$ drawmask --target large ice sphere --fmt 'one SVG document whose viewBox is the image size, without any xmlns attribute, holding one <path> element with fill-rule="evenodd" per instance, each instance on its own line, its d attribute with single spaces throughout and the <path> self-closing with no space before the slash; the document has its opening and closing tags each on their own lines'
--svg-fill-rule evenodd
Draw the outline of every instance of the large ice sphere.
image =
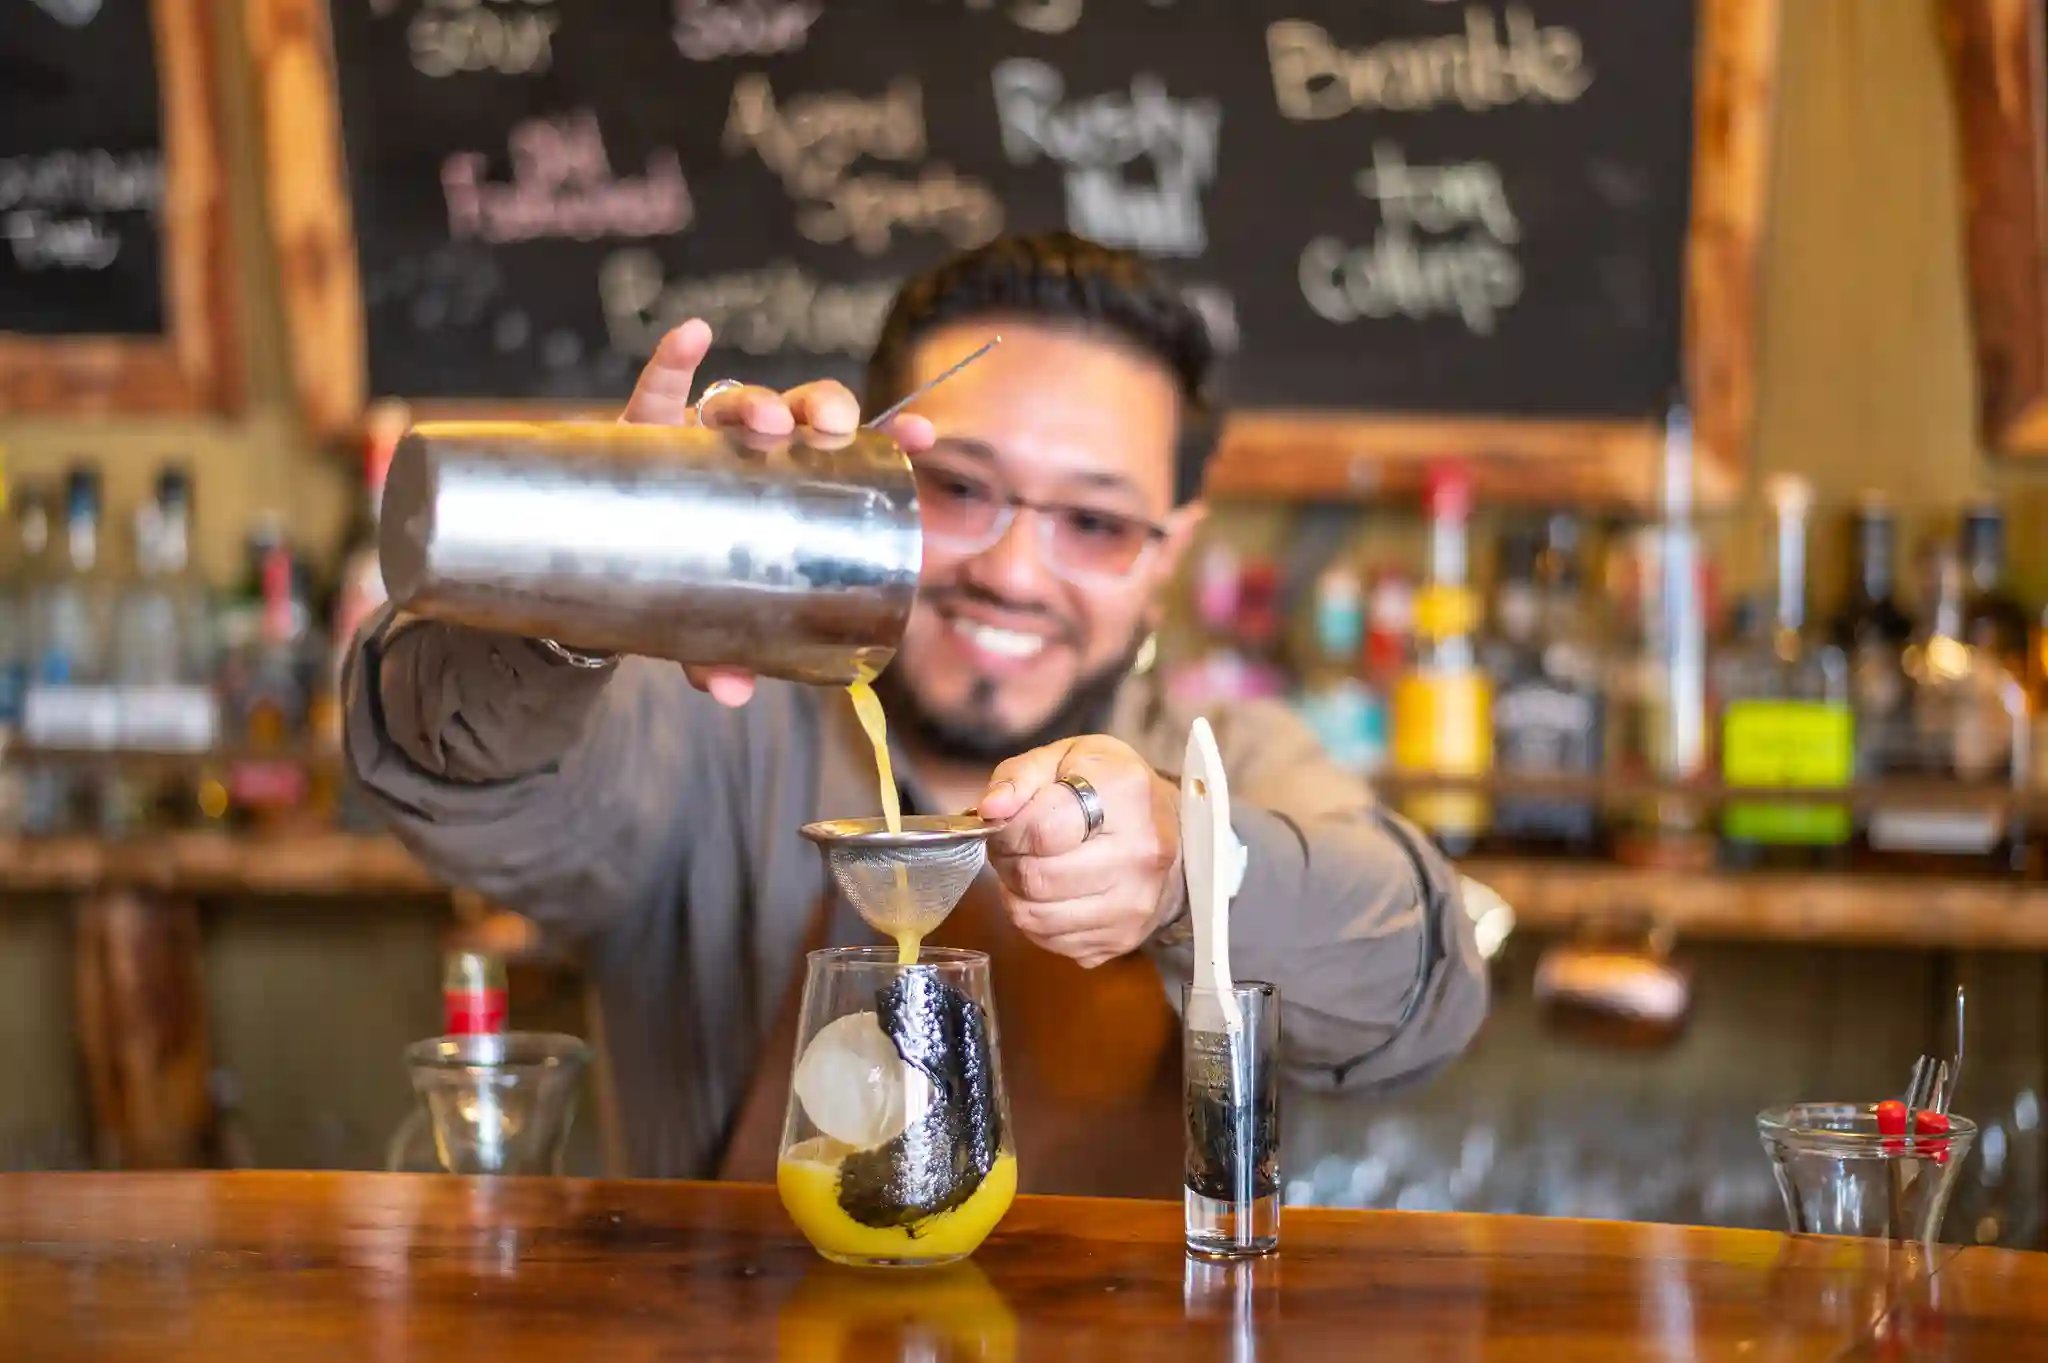
<svg viewBox="0 0 2048 1363">
<path fill-rule="evenodd" d="M 931 1080 L 903 1061 L 873 1011 L 864 1011 L 842 1016 L 821 1029 L 806 1048 L 794 1071 L 793 1086 L 808 1118 L 825 1135 L 857 1150 L 871 1149 L 897 1138 L 932 1102 Z"/>
</svg>

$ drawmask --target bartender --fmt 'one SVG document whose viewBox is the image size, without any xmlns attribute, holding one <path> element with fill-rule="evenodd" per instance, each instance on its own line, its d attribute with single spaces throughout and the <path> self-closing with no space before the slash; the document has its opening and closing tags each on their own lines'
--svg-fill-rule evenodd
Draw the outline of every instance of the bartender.
<svg viewBox="0 0 2048 1363">
<path fill-rule="evenodd" d="M 933 941 L 988 950 L 1023 1189 L 1078 1194 L 1176 1196 L 1179 1185 L 1178 1032 L 1172 1010 L 1193 954 L 1178 846 L 1178 765 L 1194 711 L 1170 701 L 1149 660 L 1167 589 L 1203 518 L 1199 489 L 1220 419 L 1209 399 L 1212 346 L 1200 317 L 1137 258 L 1064 234 L 1003 237 L 910 280 L 896 297 L 867 370 L 866 402 L 887 405 L 999 333 L 1003 344 L 927 394 L 889 428 L 914 465 L 925 540 L 919 592 L 896 657 L 878 680 L 906 810 L 977 810 L 1005 826 L 988 842 L 989 867 Z M 803 823 L 876 811 L 876 770 L 843 691 L 574 649 L 384 611 L 367 623 L 348 666 L 348 763 L 400 838 L 439 875 L 531 916 L 551 937 L 577 948 L 593 983 L 629 1174 L 772 1178 L 793 1052 L 795 996 L 806 949 L 876 940 L 833 890 Z M 1278 704 L 1249 701 L 1210 708 L 1248 866 L 1230 921 L 1235 974 L 1278 985 L 1288 1077 L 1311 1088 L 1367 1093 L 1434 1071 L 1459 1053 L 1484 1017 L 1487 984 L 1455 873 L 1423 837 L 1323 755 L 1314 737 Z M 781 392 L 723 382 L 696 396 L 712 330 L 693 319 L 663 337 L 624 410 L 626 422 L 851 433 L 861 420 L 856 395 L 828 380 Z"/>
</svg>

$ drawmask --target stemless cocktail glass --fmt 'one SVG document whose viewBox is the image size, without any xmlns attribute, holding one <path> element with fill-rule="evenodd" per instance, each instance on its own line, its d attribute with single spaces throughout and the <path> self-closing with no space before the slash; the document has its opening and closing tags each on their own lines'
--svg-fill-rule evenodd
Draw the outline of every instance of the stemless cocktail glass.
<svg viewBox="0 0 2048 1363">
<path fill-rule="evenodd" d="M 567 1035 L 517 1032 L 443 1036 L 414 1043 L 405 1053 L 413 1084 L 429 1115 L 439 1167 L 459 1174 L 559 1175 L 575 1113 L 578 1085 L 591 1052 L 582 1041 Z"/>
<path fill-rule="evenodd" d="M 1877 1237 L 1933 1247 L 1960 1170 L 1974 1140 L 1977 1126 L 1961 1116 L 1948 1115 L 1946 1130 L 1906 1136 L 1881 1133 L 1874 1104 L 1811 1102 L 1759 1113 L 1759 1133 L 1784 1201 L 1792 1232 Z"/>
<path fill-rule="evenodd" d="M 972 1253 L 1007 1211 L 1015 1191 L 1017 1174 L 985 953 L 927 947 L 912 965 L 899 964 L 895 948 L 844 948 L 811 952 L 807 964 L 793 1077 L 776 1178 L 783 1204 L 814 1249 L 829 1260 L 857 1266 L 906 1267 L 948 1264 Z"/>
</svg>

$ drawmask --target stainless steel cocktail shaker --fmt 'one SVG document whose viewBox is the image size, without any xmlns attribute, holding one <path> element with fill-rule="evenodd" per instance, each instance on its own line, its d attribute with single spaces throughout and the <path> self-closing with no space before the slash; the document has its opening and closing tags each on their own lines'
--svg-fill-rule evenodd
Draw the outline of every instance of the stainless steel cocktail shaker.
<svg viewBox="0 0 2048 1363">
<path fill-rule="evenodd" d="M 604 423 L 435 422 L 415 426 L 396 448 L 383 495 L 379 553 L 388 592 L 400 608 L 423 616 L 559 642 L 572 647 L 728 666 L 809 683 L 842 684 L 879 671 L 894 655 L 914 599 L 922 555 L 921 529 L 910 462 L 891 439 L 870 429 L 843 436 L 762 437 L 739 431 Z"/>
</svg>

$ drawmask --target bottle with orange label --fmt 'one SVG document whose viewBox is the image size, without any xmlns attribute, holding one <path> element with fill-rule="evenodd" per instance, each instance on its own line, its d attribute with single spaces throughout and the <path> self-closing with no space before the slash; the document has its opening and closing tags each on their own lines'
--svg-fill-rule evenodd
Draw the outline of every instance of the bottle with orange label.
<svg viewBox="0 0 2048 1363">
<path fill-rule="evenodd" d="M 1426 499 L 1431 523 L 1428 579 L 1415 595 L 1413 610 L 1414 643 L 1409 662 L 1394 684 L 1391 709 L 1392 768 L 1401 775 L 1485 778 L 1492 766 L 1491 686 L 1479 663 L 1475 641 L 1480 606 L 1469 580 L 1469 524 L 1472 496 L 1470 474 L 1455 465 L 1442 465 L 1430 472 Z M 1487 829 L 1489 804 L 1483 792 L 1468 790 L 1429 790 L 1413 792 L 1401 800 L 1401 810 L 1453 857 L 1469 853 Z"/>
</svg>

